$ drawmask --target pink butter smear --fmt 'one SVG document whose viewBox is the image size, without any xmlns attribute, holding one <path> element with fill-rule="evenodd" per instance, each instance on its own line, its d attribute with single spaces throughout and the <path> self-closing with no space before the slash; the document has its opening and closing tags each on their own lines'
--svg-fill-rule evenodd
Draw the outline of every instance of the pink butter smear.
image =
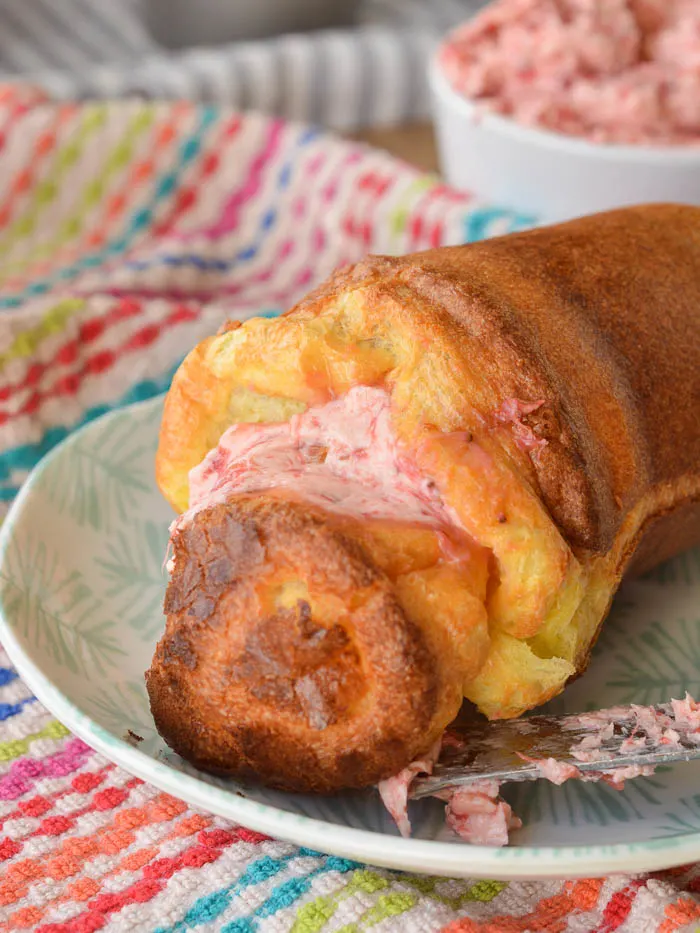
<svg viewBox="0 0 700 933">
<path fill-rule="evenodd" d="M 198 510 L 225 502 L 232 497 L 280 489 L 291 496 L 340 515 L 368 520 L 378 519 L 430 526 L 465 544 L 465 533 L 451 509 L 443 501 L 433 481 L 422 473 L 408 450 L 400 445 L 393 431 L 390 395 L 382 388 L 356 385 L 341 397 L 292 416 L 287 422 L 234 424 L 225 431 L 218 444 L 189 474 L 189 509 L 176 524 L 188 521 Z M 527 402 L 514 398 L 505 400 L 493 414 L 494 423 L 509 425 L 517 447 L 534 455 L 548 443 L 521 420 L 544 405 L 544 401 Z M 484 469 L 488 469 L 488 457 L 484 457 Z"/>
<path fill-rule="evenodd" d="M 510 805 L 499 797 L 500 787 L 498 781 L 478 781 L 466 787 L 449 788 L 435 796 L 446 802 L 445 819 L 448 826 L 464 841 L 474 844 L 500 847 L 507 844 L 509 830 L 521 828 L 522 823 L 512 812 Z M 394 820 L 402 836 L 410 838 L 411 826 L 408 816 L 408 798 L 410 787 L 415 777 L 422 773 L 430 775 L 438 758 L 442 745 L 451 741 L 451 736 L 447 732 L 422 758 L 415 761 L 396 775 L 379 783 L 378 788 L 382 801 Z"/>
<path fill-rule="evenodd" d="M 681 748 L 681 731 L 685 740 L 700 745 L 700 704 L 687 693 L 683 700 L 671 699 L 666 711 L 644 706 L 616 707 L 576 716 L 576 723 L 591 731 L 571 747 L 570 757 L 579 762 L 596 762 L 608 758 L 604 743 L 612 738 L 616 723 L 626 722 L 630 736 L 620 744 L 620 752 L 631 753 L 659 744 L 675 748 Z M 434 795 L 447 802 L 445 816 L 447 824 L 463 841 L 473 844 L 503 847 L 509 842 L 509 830 L 522 827 L 522 823 L 500 796 L 500 782 L 483 779 L 464 786 L 445 788 Z M 404 769 L 399 774 L 380 783 L 377 790 L 403 836 L 409 836 L 411 828 L 407 808 L 411 785 L 418 773 L 431 774 L 442 748 L 461 744 L 459 737 L 449 731 L 427 754 Z M 539 759 L 518 753 L 522 759 L 537 766 L 540 778 L 559 786 L 571 778 L 593 783 L 601 781 L 618 790 L 623 790 L 626 780 L 654 774 L 654 766 L 637 764 L 608 769 L 581 771 L 574 763 L 551 758 Z"/>
<path fill-rule="evenodd" d="M 700 4 L 695 0 L 497 0 L 450 36 L 440 51 L 440 64 L 454 90 L 492 111 L 529 125 L 605 143 L 668 145 L 697 145 L 700 141 Z"/>
<path fill-rule="evenodd" d="M 427 526 L 464 538 L 431 480 L 423 475 L 410 455 L 397 441 L 391 424 L 391 402 L 387 391 L 376 387 L 356 386 L 339 399 L 306 410 L 281 423 L 235 424 L 223 434 L 218 444 L 189 475 L 190 508 L 178 522 L 187 521 L 197 511 L 242 495 L 274 490 L 340 515 L 368 520 L 379 519 Z"/>
</svg>

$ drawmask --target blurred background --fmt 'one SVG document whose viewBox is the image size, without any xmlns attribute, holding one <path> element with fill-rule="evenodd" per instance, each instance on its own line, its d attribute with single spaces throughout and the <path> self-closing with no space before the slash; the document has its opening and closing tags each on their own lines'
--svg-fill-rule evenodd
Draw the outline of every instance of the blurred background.
<svg viewBox="0 0 700 933">
<path fill-rule="evenodd" d="M 57 98 L 102 98 L 137 94 L 154 98 L 188 98 L 256 109 L 347 131 L 426 120 L 429 110 L 425 62 L 439 37 L 485 4 L 476 0 L 0 0 L 0 77 L 4 80 L 31 79 Z"/>
<path fill-rule="evenodd" d="M 29 81 L 56 100 L 116 99 L 133 96 L 215 103 L 320 125 L 382 147 L 422 169 L 439 170 L 446 183 L 486 201 L 544 219 L 560 219 L 645 200 L 700 202 L 700 0 L 361 0 L 0 0 L 0 82 Z"/>
</svg>

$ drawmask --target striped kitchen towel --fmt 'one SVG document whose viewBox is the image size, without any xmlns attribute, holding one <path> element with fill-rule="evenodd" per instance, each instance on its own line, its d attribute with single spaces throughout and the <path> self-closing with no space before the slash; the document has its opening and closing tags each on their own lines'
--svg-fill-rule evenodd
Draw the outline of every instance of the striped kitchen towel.
<svg viewBox="0 0 700 933">
<path fill-rule="evenodd" d="M 429 109 L 425 64 L 438 36 L 482 6 L 484 0 L 365 0 L 358 4 L 358 22 L 351 28 L 285 35 L 256 41 L 240 41 L 207 48 L 165 49 L 149 31 L 149 0 L 0 0 L 0 76 L 29 78 L 56 99 L 114 98 L 135 95 L 151 98 L 182 98 L 221 103 L 347 130 L 370 126 L 395 124 L 427 117 Z M 167 9 L 168 0 L 159 0 L 158 9 Z"/>
<path fill-rule="evenodd" d="M 292 123 L 191 104 L 44 104 L 34 91 L 0 90 L 0 496 L 5 510 L 37 460 L 70 432 L 104 412 L 163 391 L 183 354 L 224 320 L 285 309 L 338 264 L 355 261 L 368 251 L 397 253 L 492 235 L 522 226 L 529 221 L 479 204 L 383 154 Z M 527 883 L 429 878 L 386 871 L 280 842 L 188 806 L 124 772 L 76 739 L 39 704 L 0 651 L 0 933 L 25 929 L 49 933 L 225 931 L 229 933 L 533 933 L 694 930 L 700 925 L 700 870 L 691 866 L 648 876 Z"/>
</svg>

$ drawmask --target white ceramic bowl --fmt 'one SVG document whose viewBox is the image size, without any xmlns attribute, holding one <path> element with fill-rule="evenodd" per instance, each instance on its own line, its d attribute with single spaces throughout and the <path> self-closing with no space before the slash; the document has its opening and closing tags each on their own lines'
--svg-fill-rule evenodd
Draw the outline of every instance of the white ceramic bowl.
<svg viewBox="0 0 700 933">
<path fill-rule="evenodd" d="M 430 63 L 429 72 L 438 147 L 443 175 L 449 184 L 495 204 L 508 207 L 543 220 L 562 220 L 607 209 L 638 203 L 668 201 L 700 205 L 700 148 L 597 144 L 580 138 L 524 126 L 511 119 L 487 113 L 451 88 L 435 54 Z"/>
</svg>

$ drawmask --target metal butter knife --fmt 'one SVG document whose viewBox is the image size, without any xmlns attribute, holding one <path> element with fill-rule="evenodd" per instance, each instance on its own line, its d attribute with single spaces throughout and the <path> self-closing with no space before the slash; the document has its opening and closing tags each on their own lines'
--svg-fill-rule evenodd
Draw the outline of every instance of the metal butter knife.
<svg viewBox="0 0 700 933">
<path fill-rule="evenodd" d="M 467 786 L 478 781 L 491 780 L 502 782 L 535 780 L 547 776 L 540 764 L 554 758 L 555 765 L 574 766 L 584 778 L 593 779 L 600 772 L 623 775 L 618 769 L 636 766 L 648 767 L 700 758 L 700 707 L 687 697 L 685 701 L 674 701 L 651 707 L 623 706 L 581 714 L 560 716 L 537 715 L 513 720 L 461 724 L 448 730 L 438 761 L 430 775 L 421 774 L 412 781 L 409 796 L 414 799 L 429 796 L 450 788 Z M 677 715 L 678 709 L 684 706 L 688 711 L 687 717 Z"/>
</svg>

